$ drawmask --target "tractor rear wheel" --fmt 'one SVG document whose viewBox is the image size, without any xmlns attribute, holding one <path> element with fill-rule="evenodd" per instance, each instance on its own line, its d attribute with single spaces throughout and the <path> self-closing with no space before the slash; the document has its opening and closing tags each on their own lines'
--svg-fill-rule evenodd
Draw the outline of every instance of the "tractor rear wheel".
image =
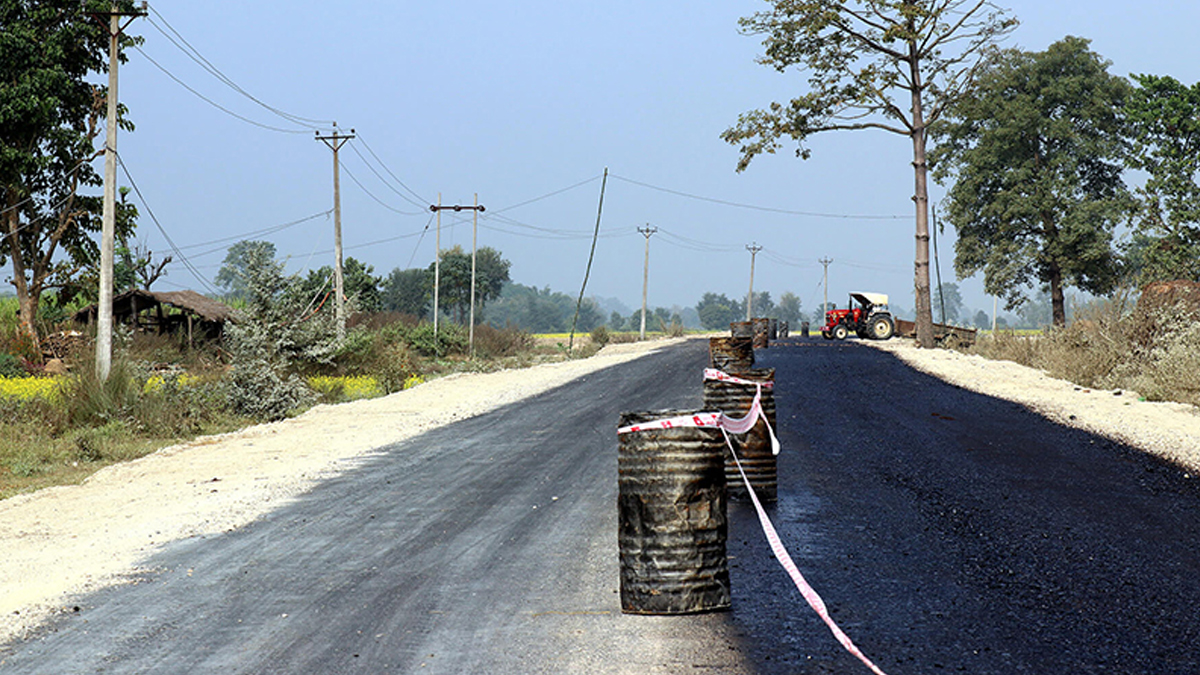
<svg viewBox="0 0 1200 675">
<path fill-rule="evenodd" d="M 845 340 L 848 336 L 848 329 L 843 325 L 836 325 L 832 330 L 832 338 L 839 340 Z"/>
<path fill-rule="evenodd" d="M 873 319 L 870 326 L 871 338 L 878 340 L 886 340 L 890 338 L 894 335 L 894 323 L 890 317 L 886 316 L 880 316 Z"/>
</svg>

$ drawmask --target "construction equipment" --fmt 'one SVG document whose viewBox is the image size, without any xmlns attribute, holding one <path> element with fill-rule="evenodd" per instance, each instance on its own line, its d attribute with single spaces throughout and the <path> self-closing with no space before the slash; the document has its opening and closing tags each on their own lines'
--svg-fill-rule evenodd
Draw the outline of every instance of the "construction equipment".
<svg viewBox="0 0 1200 675">
<path fill-rule="evenodd" d="M 848 309 L 834 309 L 826 312 L 826 323 L 821 330 L 823 338 L 842 340 L 847 338 L 851 332 L 861 338 L 883 340 L 891 338 L 895 332 L 895 321 L 888 308 L 888 298 L 886 294 L 866 292 L 854 292 L 849 294 L 850 300 Z"/>
</svg>

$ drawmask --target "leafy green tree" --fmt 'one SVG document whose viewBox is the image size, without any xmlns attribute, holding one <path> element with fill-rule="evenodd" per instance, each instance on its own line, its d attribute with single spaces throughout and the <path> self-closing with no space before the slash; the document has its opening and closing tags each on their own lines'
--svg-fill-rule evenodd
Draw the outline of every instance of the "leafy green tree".
<svg viewBox="0 0 1200 675">
<path fill-rule="evenodd" d="M 939 287 L 933 298 L 934 304 L 938 311 L 939 319 L 944 317 L 946 322 L 955 322 L 959 320 L 963 309 L 963 303 L 958 284 L 954 283 L 943 282 Z"/>
<path fill-rule="evenodd" d="M 404 313 L 424 318 L 429 316 L 432 300 L 432 275 L 428 270 L 417 268 L 403 270 L 396 268 L 381 282 L 381 306 L 382 310 Z"/>
<path fill-rule="evenodd" d="M 351 300 L 355 309 L 364 312 L 378 312 L 381 308 L 380 278 L 373 276 L 374 267 L 365 264 L 350 256 L 343 262 L 343 286 L 346 297 Z M 303 302 L 322 307 L 322 311 L 334 311 L 334 302 L 328 302 L 320 305 L 322 296 L 333 291 L 333 266 L 324 266 L 316 270 L 310 270 L 304 280 L 298 283 L 292 291 L 300 295 Z"/>
<path fill-rule="evenodd" d="M 707 330 L 719 330 L 728 329 L 731 322 L 742 320 L 745 316 L 739 317 L 740 303 L 731 300 L 723 294 L 717 294 L 709 292 L 704 294 L 696 307 L 703 328 Z"/>
<path fill-rule="evenodd" d="M 106 90 L 90 81 L 107 70 L 108 32 L 88 15 L 88 4 L 74 0 L 8 0 L 0 4 L 0 265 L 11 264 L 12 282 L 18 299 L 21 329 L 36 343 L 39 302 L 44 291 L 67 286 L 78 271 L 96 259 L 99 253 L 91 235 L 100 229 L 101 197 L 80 195 L 78 190 L 103 183 L 89 162 L 97 156 L 96 141 L 105 128 Z M 117 226 L 119 234 L 128 235 L 134 221 L 118 211 Z M 134 129 L 120 106 L 118 125 L 125 130 Z M 126 36 L 120 43 L 125 48 L 140 39 Z M 123 0 L 117 6 L 129 10 L 133 3 Z"/>
<path fill-rule="evenodd" d="M 617 311 L 613 311 L 610 316 L 608 323 L 608 327 L 612 330 L 617 331 L 621 331 L 626 329 L 626 322 L 624 317 Z"/>
<path fill-rule="evenodd" d="M 499 296 L 488 308 L 486 314 L 488 324 L 497 327 L 514 326 L 533 333 L 555 333 L 568 331 L 575 311 L 576 300 L 567 294 L 553 291 L 548 287 L 542 289 L 509 282 L 504 286 Z M 586 297 L 581 305 L 577 329 L 586 332 L 604 323 L 602 314 L 594 300 Z"/>
<path fill-rule="evenodd" d="M 784 292 L 780 297 L 780 301 L 776 310 L 779 319 L 797 327 L 803 315 L 801 305 L 801 299 L 793 293 L 789 292 Z"/>
<path fill-rule="evenodd" d="M 1125 102 L 1124 114 L 1134 148 L 1127 162 L 1131 168 L 1146 171 L 1149 177 L 1137 191 L 1140 199 L 1139 236 L 1134 245 L 1135 255 L 1130 256 L 1141 282 L 1181 279 L 1200 280 L 1200 82 L 1189 87 L 1170 77 L 1146 75 L 1133 75 L 1137 84 Z"/>
<path fill-rule="evenodd" d="M 926 147 L 928 126 L 938 120 L 950 104 L 972 98 L 976 71 L 989 60 L 998 41 L 1015 27 L 1016 21 L 986 0 L 768 0 L 772 8 L 740 20 L 744 32 L 765 36 L 760 63 L 784 73 L 795 66 L 808 74 L 809 92 L 784 104 L 772 103 L 768 108 L 745 113 L 721 138 L 740 147 L 739 171 L 744 170 L 756 155 L 778 151 L 782 139 L 789 137 L 797 143 L 797 155 L 807 159 L 810 153 L 804 142 L 811 135 L 826 131 L 880 129 L 911 139 L 915 175 L 917 336 L 922 347 L 933 348 L 929 263 L 929 227 Z"/>
<path fill-rule="evenodd" d="M 466 324 L 471 304 L 471 254 L 458 246 L 441 251 L 439 305 L 448 312 L 453 312 L 460 324 Z M 490 247 L 481 247 L 476 250 L 476 292 L 475 299 L 477 315 L 481 315 L 486 303 L 499 297 L 502 288 L 509 279 L 510 261 L 503 259 L 499 251 Z M 432 273 L 436 270 L 432 263 L 428 269 Z"/>
<path fill-rule="evenodd" d="M 775 304 L 766 290 L 754 293 L 752 312 L 755 317 L 768 317 L 773 315 L 776 309 Z M 744 305 L 740 320 L 745 320 Z"/>
<path fill-rule="evenodd" d="M 990 318 L 984 310 L 980 310 L 974 314 L 973 325 L 979 329 L 987 329 L 991 327 Z"/>
<path fill-rule="evenodd" d="M 1066 324 L 1064 289 L 1068 284 L 1099 295 L 1107 292 L 1116 284 L 1118 269 L 1112 239 L 1116 225 L 1131 212 L 1133 201 L 1123 182 L 1123 129 L 1118 112 L 1130 89 L 1126 81 L 1107 72 L 1108 62 L 1088 49 L 1089 40 L 1068 36 L 1042 52 L 1005 51 L 1001 60 L 980 75 L 977 97 L 958 101 L 947 112 L 947 119 L 933 131 L 940 145 L 932 155 L 936 180 L 943 183 L 953 180 L 947 196 L 948 218 L 958 232 L 955 265 L 959 279 L 983 271 L 986 292 L 1004 298 L 1010 310 L 1026 301 L 1028 287 L 1049 285 L 1054 325 Z"/>
<path fill-rule="evenodd" d="M 242 240 L 230 246 L 214 280 L 217 286 L 223 288 L 230 297 L 241 298 L 247 295 L 250 275 L 254 266 L 259 265 L 265 260 L 274 261 L 276 254 L 276 246 L 271 242 L 259 240 Z"/>
</svg>

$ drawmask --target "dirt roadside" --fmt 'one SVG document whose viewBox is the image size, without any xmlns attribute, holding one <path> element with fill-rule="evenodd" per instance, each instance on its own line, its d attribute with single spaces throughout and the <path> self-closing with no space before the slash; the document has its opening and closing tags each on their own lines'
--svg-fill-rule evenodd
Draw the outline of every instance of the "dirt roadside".
<svg viewBox="0 0 1200 675">
<path fill-rule="evenodd" d="M 608 346 L 591 358 L 494 373 L 450 375 L 383 398 L 318 406 L 293 419 L 196 439 L 127 463 L 106 467 L 79 485 L 54 487 L 0 502 L 0 644 L 18 638 L 56 612 L 72 612 L 72 597 L 133 579 L 144 571 L 138 564 L 169 542 L 234 530 L 287 503 L 318 482 L 355 466 L 377 449 L 416 436 L 431 429 L 527 398 L 598 370 L 641 357 L 677 342 L 679 338 Z"/>
</svg>

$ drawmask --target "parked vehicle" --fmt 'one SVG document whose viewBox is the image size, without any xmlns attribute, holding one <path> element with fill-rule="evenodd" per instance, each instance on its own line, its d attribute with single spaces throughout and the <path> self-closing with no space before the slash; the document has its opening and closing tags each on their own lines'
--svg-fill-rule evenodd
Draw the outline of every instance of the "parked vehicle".
<svg viewBox="0 0 1200 675">
<path fill-rule="evenodd" d="M 861 338 L 883 340 L 891 338 L 895 332 L 895 321 L 888 308 L 888 298 L 886 294 L 866 292 L 852 292 L 850 296 L 850 303 L 848 309 L 837 309 L 826 311 L 826 323 L 820 331 L 825 339 L 846 339 L 851 332 Z"/>
</svg>

